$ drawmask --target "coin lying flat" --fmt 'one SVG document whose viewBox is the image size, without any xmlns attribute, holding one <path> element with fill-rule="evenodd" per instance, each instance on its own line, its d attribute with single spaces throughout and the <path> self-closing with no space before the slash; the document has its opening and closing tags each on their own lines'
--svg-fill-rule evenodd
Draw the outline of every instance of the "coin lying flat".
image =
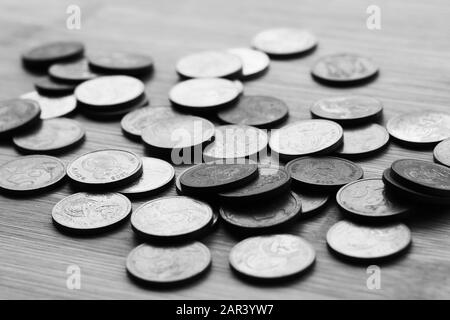
<svg viewBox="0 0 450 320">
<path fill-rule="evenodd" d="M 378 68 L 371 59 L 358 55 L 347 53 L 341 53 L 326 56 L 321 58 L 312 68 L 311 73 L 314 79 L 320 82 L 330 85 L 352 85 L 362 83 L 375 78 L 378 73 Z"/>
<path fill-rule="evenodd" d="M 240 242 L 232 248 L 229 258 L 230 264 L 233 269 L 246 276 L 264 279 L 274 279 L 288 277 L 300 273 L 312 265 L 315 260 L 315 250 L 307 241 L 297 236 L 286 234 L 277 234 L 275 235 L 261 236 L 248 238 Z"/>
<path fill-rule="evenodd" d="M 313 34 L 306 30 L 290 28 L 275 28 L 265 30 L 259 33 L 253 38 L 252 43 L 253 47 L 268 54 L 268 55 L 276 57 L 296 55 L 308 52 L 317 46 L 317 39 Z"/>
<path fill-rule="evenodd" d="M 450 139 L 446 139 L 438 144 L 434 149 L 433 154 L 434 160 L 438 163 L 445 166 L 450 167 Z"/>
<path fill-rule="evenodd" d="M 214 110 L 218 108 L 223 107 L 231 103 L 237 99 L 242 92 L 234 82 L 226 79 L 212 78 L 205 78 L 203 79 L 193 79 L 181 82 L 175 85 L 169 92 L 169 99 L 177 107 L 193 111 L 203 111 Z"/>
<path fill-rule="evenodd" d="M 141 108 L 141 107 L 148 106 L 149 101 L 145 94 L 136 100 L 130 103 L 128 103 L 119 107 L 101 107 L 99 108 L 90 106 L 86 106 L 80 105 L 82 113 L 86 116 L 90 118 L 95 119 L 99 121 L 109 121 L 113 119 L 120 119 L 128 113 Z"/>
<path fill-rule="evenodd" d="M 84 47 L 82 43 L 73 41 L 61 41 L 57 42 L 53 42 L 38 46 L 33 48 L 26 52 L 22 55 L 22 59 L 26 67 L 35 68 L 45 68 L 56 62 L 64 61 L 76 58 L 82 56 L 84 51 Z"/>
<path fill-rule="evenodd" d="M 131 223 L 134 231 L 139 235 L 146 238 L 158 240 L 171 240 L 193 238 L 197 236 L 209 226 L 213 217 L 213 213 L 212 209 L 208 204 L 192 198 L 181 196 L 172 196 L 170 197 L 165 197 L 150 201 L 144 204 L 134 211 L 131 217 Z"/>
<path fill-rule="evenodd" d="M 50 76 L 57 81 L 77 84 L 78 83 L 96 78 L 99 75 L 90 70 L 87 60 L 83 59 L 75 62 L 53 64 L 48 71 Z"/>
<path fill-rule="evenodd" d="M 176 63 L 176 70 L 179 75 L 183 77 L 190 78 L 238 78 L 242 72 L 242 61 L 238 56 L 224 51 L 204 51 L 198 53 L 192 54 L 182 58 Z"/>
<path fill-rule="evenodd" d="M 147 244 L 142 244 L 131 251 L 127 258 L 126 265 L 127 271 L 134 277 L 139 280 L 151 283 L 165 284 L 179 282 L 194 278 L 204 272 L 211 265 L 211 255 L 209 249 L 204 245 L 199 242 L 192 243 L 179 246 L 154 246 Z"/>
<path fill-rule="evenodd" d="M 41 112 L 39 105 L 37 102 L 30 100 L 18 99 L 0 100 L 0 137 L 5 136 L 10 136 L 16 133 L 24 130 L 35 124 L 39 121 L 40 112 Z"/>
<path fill-rule="evenodd" d="M 166 161 L 155 158 L 145 157 L 142 158 L 143 166 L 143 172 L 141 177 L 135 182 L 120 190 L 119 192 L 130 196 L 142 195 L 159 190 L 164 187 L 172 181 L 175 174 L 174 168 Z"/>
<path fill-rule="evenodd" d="M 228 50 L 228 52 L 237 56 L 240 58 L 243 66 L 242 71 L 242 78 L 245 79 L 256 77 L 264 73 L 268 69 L 270 62 L 270 60 L 266 53 L 248 48 L 234 48 Z"/>
<path fill-rule="evenodd" d="M 281 122 L 287 118 L 288 114 L 288 107 L 284 102 L 276 98 L 265 96 L 242 96 L 235 106 L 219 111 L 217 115 L 219 119 L 227 123 L 241 125 L 247 125 L 265 128 L 269 128 Z"/>
<path fill-rule="evenodd" d="M 445 112 L 425 111 L 419 111 L 406 114 L 402 114 L 390 119 L 387 124 L 387 129 L 391 136 L 403 142 L 416 145 L 423 145 L 434 144 L 450 137 L 450 114 Z"/>
<path fill-rule="evenodd" d="M 360 166 L 348 160 L 335 157 L 302 157 L 291 161 L 286 165 L 286 169 L 289 173 L 294 183 L 300 186 L 305 186 L 310 190 L 312 189 L 324 191 L 340 187 L 354 181 L 362 178 L 364 173 Z"/>
<path fill-rule="evenodd" d="M 122 52 L 104 52 L 91 55 L 88 58 L 90 67 L 94 70 L 104 73 L 127 75 L 141 75 L 152 71 L 153 67 L 153 59 L 149 56 L 141 54 Z"/>
<path fill-rule="evenodd" d="M 279 129 L 273 130 L 270 140 L 269 145 L 272 151 L 286 158 L 293 158 L 301 156 L 317 154 L 326 154 L 332 152 L 341 146 L 343 139 L 343 130 L 341 126 L 334 122 L 326 120 L 316 119 L 318 120 L 301 120 L 287 125 Z"/>
<path fill-rule="evenodd" d="M 407 206 L 386 195 L 385 186 L 381 178 L 369 178 L 356 181 L 343 186 L 338 192 L 336 196 L 336 200 L 338 204 L 344 211 L 357 217 L 369 219 L 386 219 L 406 213 L 409 209 Z"/>
<path fill-rule="evenodd" d="M 415 159 L 401 159 L 393 162 L 391 166 L 391 174 L 400 183 L 414 190 L 427 193 L 433 195 L 448 197 L 450 196 L 450 168 L 432 162 Z"/>
<path fill-rule="evenodd" d="M 40 117 L 42 119 L 48 119 L 55 118 L 70 114 L 72 112 L 76 109 L 76 100 L 74 95 L 57 96 L 58 97 L 52 96 L 52 97 L 40 95 L 38 92 L 34 91 L 28 93 L 21 96 L 22 99 L 27 99 L 35 101 L 39 104 L 41 110 Z"/>
<path fill-rule="evenodd" d="M 366 260 L 387 258 L 399 253 L 407 248 L 411 242 L 411 233 L 408 227 L 403 224 L 396 224 L 385 226 L 379 226 L 375 227 L 359 225 L 348 221 L 339 221 L 328 230 L 327 237 L 327 243 L 330 248 L 336 252 L 349 258 Z"/>
<path fill-rule="evenodd" d="M 329 195 L 328 194 L 324 194 L 307 192 L 302 191 L 302 192 L 295 190 L 295 193 L 301 201 L 302 205 L 301 215 L 303 216 L 315 212 L 324 207 L 327 203 L 329 199 Z"/>
<path fill-rule="evenodd" d="M 338 155 L 350 157 L 363 156 L 370 155 L 386 147 L 389 141 L 389 134 L 383 126 L 376 124 L 371 124 L 360 127 L 356 127 L 344 129 L 343 146 L 336 151 Z"/>
<path fill-rule="evenodd" d="M 352 96 L 343 96 L 326 98 L 316 101 L 311 107 L 310 111 L 314 117 L 335 121 L 343 125 L 349 124 L 350 125 L 358 124 L 370 122 L 376 119 L 382 114 L 383 106 L 381 102 L 375 98 L 363 96 Z"/>
<path fill-rule="evenodd" d="M 0 190 L 11 193 L 24 194 L 39 192 L 46 190 L 62 181 L 66 174 L 66 170 L 64 164 L 58 159 L 53 157 L 42 155 L 32 155 L 28 156 L 20 157 L 5 163 L 0 166 Z"/>
<path fill-rule="evenodd" d="M 42 95 L 49 96 L 56 96 L 69 95 L 73 93 L 75 89 L 76 85 L 74 84 L 62 83 L 54 81 L 51 79 L 47 77 L 43 78 L 42 78 L 35 82 L 35 87 L 37 92 Z"/>
<path fill-rule="evenodd" d="M 235 159 L 256 156 L 261 152 L 266 149 L 268 141 L 267 133 L 262 130 L 246 125 L 225 125 L 216 127 L 215 132 L 215 140 L 204 149 L 203 154 L 205 160 L 210 161 L 217 159 Z"/>
<path fill-rule="evenodd" d="M 18 149 L 25 153 L 50 153 L 62 151 L 75 145 L 83 139 L 85 135 L 85 131 L 79 122 L 71 119 L 63 118 L 43 120 L 41 125 L 31 131 L 18 135 L 13 138 L 13 142 Z"/>
<path fill-rule="evenodd" d="M 71 195 L 61 200 L 53 207 L 52 214 L 53 221 L 59 226 L 65 229 L 75 232 L 86 232 L 101 231 L 113 226 L 121 222 L 128 217 L 131 211 L 131 202 L 123 195 L 116 193 L 94 194 L 81 192 Z"/>
<path fill-rule="evenodd" d="M 72 179 L 74 183 L 84 187 L 98 187 L 102 188 L 122 186 L 139 178 L 142 173 L 142 159 L 133 153 L 128 151 L 115 149 L 103 149 L 87 153 L 76 158 L 68 165 L 67 172 L 68 176 Z"/>
<path fill-rule="evenodd" d="M 247 206 L 229 204 L 220 208 L 220 216 L 229 224 L 235 227 L 256 230 L 263 230 L 283 225 L 288 222 L 293 221 L 300 214 L 302 207 L 302 202 L 296 194 L 289 192 L 273 199 L 269 202 L 265 203 L 253 203 Z"/>
</svg>

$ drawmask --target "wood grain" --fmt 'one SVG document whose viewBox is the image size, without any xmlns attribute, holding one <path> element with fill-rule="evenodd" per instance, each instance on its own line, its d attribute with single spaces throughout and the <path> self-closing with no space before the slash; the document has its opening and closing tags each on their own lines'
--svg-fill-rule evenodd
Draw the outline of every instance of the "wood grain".
<svg viewBox="0 0 450 320">
<path fill-rule="evenodd" d="M 88 51 L 123 49 L 151 54 L 155 59 L 156 71 L 145 87 L 152 106 L 168 104 L 167 95 L 170 88 L 178 79 L 173 67 L 180 56 L 204 49 L 223 49 L 239 46 L 248 46 L 253 35 L 262 29 L 277 26 L 305 27 L 316 33 L 321 43 L 314 53 L 303 58 L 284 61 L 272 61 L 269 72 L 262 78 L 245 83 L 245 93 L 272 95 L 286 101 L 290 108 L 291 120 L 310 117 L 309 106 L 317 99 L 343 93 L 367 94 L 379 98 L 385 105 L 385 120 L 396 114 L 426 109 L 449 110 L 450 96 L 450 41 L 450 3 L 444 0 L 420 1 L 381 0 L 373 1 L 263 1 L 259 0 L 113 1 L 77 1 L 82 11 L 82 30 L 67 30 L 65 26 L 66 8 L 72 1 L 27 1 L 2 0 L 0 6 L 0 98 L 11 98 L 32 90 L 34 77 L 21 69 L 20 54 L 27 48 L 46 41 L 62 39 L 79 39 L 85 43 Z M 406 222 L 412 229 L 413 245 L 407 254 L 391 262 L 381 265 L 381 290 L 369 290 L 366 286 L 366 266 L 349 264 L 336 259 L 326 248 L 325 235 L 331 225 L 342 218 L 334 202 L 320 214 L 290 227 L 285 231 L 300 235 L 312 243 L 317 252 L 317 261 L 312 271 L 295 280 L 270 287 L 243 282 L 232 273 L 228 264 L 228 253 L 238 239 L 221 227 L 202 241 L 212 250 L 213 267 L 205 277 L 190 285 L 164 290 L 138 287 L 128 278 L 125 271 L 125 257 L 138 243 L 128 223 L 109 233 L 90 238 L 72 237 L 60 233 L 52 226 L 51 211 L 53 204 L 72 192 L 67 185 L 52 192 L 31 198 L 17 199 L 0 197 L 0 298 L 149 299 L 259 299 L 412 298 L 450 298 L 450 211 L 443 208 L 423 207 Z M 379 78 L 369 85 L 347 89 L 335 89 L 322 86 L 312 80 L 308 71 L 315 60 L 323 54 L 348 51 L 370 56 L 379 64 L 381 71 Z M 83 153 L 103 147 L 124 148 L 144 155 L 143 146 L 123 137 L 119 122 L 99 123 L 75 114 L 87 129 L 87 139 L 81 147 L 60 157 L 66 162 Z M 404 157 L 432 160 L 431 150 L 415 151 L 391 143 L 388 149 L 375 157 L 358 162 L 364 167 L 366 177 L 378 177 L 393 160 Z M 366 28 L 366 7 L 371 4 L 378 4 L 382 11 L 382 29 L 374 32 Z M 83 273 L 81 290 L 67 290 L 66 285 L 66 268 L 72 264 L 78 265 Z M 0 164 L 19 154 L 8 142 L 0 145 Z M 133 201 L 134 209 L 143 202 Z M 164 193 L 173 195 L 174 187 Z"/>
</svg>

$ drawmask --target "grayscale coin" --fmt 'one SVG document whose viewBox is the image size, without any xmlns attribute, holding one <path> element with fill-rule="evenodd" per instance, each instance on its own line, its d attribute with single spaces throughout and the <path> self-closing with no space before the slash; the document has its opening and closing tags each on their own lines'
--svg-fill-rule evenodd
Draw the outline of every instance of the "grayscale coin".
<svg viewBox="0 0 450 320">
<path fill-rule="evenodd" d="M 315 250 L 309 243 L 302 238 L 297 236 L 286 234 L 275 234 L 248 238 L 235 245 L 230 252 L 229 261 L 232 268 L 241 274 L 249 277 L 263 279 L 277 279 L 292 276 L 300 273 L 312 265 L 315 260 Z"/>
<path fill-rule="evenodd" d="M 136 279 L 142 281 L 155 284 L 167 284 L 180 282 L 188 280 L 198 276 L 207 270 L 211 263 L 211 255 L 209 250 L 206 246 L 199 242 L 192 243 L 178 246 L 155 246 L 147 244 L 142 244 L 132 250 L 127 257 L 126 266 L 128 273 Z"/>
<path fill-rule="evenodd" d="M 317 39 L 311 32 L 302 29 L 288 28 L 276 28 L 265 30 L 257 34 L 252 41 L 252 46 L 257 49 L 266 53 L 271 56 L 276 57 L 289 56 L 302 54 L 310 51 L 317 46 Z"/>
<path fill-rule="evenodd" d="M 408 143 L 414 145 L 426 145 L 435 144 L 445 139 L 450 138 L 450 113 L 431 111 L 421 111 L 402 114 L 390 119 L 387 124 L 387 129 L 391 136 L 405 143 Z"/>
<path fill-rule="evenodd" d="M 295 158 L 301 156 L 321 154 L 328 154 L 334 151 L 342 145 L 343 139 L 343 129 L 339 124 L 327 120 L 317 119 L 315 120 L 302 120 L 291 123 L 278 129 L 273 130 L 271 136 L 269 144 L 272 151 L 285 158 Z"/>
<path fill-rule="evenodd" d="M 42 119 L 48 119 L 60 117 L 69 114 L 75 110 L 77 105 L 74 95 L 56 96 L 44 96 L 35 91 L 27 93 L 21 96 L 22 99 L 27 99 L 35 101 L 39 104 L 41 110 L 40 117 Z"/>
<path fill-rule="evenodd" d="M 37 92 L 42 95 L 49 96 L 56 96 L 69 95 L 73 93 L 77 84 L 72 84 L 57 82 L 47 77 L 40 79 L 34 83 Z"/>
<path fill-rule="evenodd" d="M 85 116 L 101 121 L 105 120 L 106 121 L 113 119 L 119 119 L 128 113 L 132 112 L 132 111 L 140 109 L 141 107 L 148 106 L 149 101 L 145 95 L 143 95 L 136 101 L 126 105 L 116 108 L 112 108 L 108 107 L 104 108 L 96 108 L 98 107 L 93 108 L 92 106 L 87 107 L 85 106 L 81 108 L 81 110 Z"/>
<path fill-rule="evenodd" d="M 238 80 L 234 80 L 233 82 L 236 86 L 237 90 L 239 91 L 239 95 L 243 94 L 244 90 L 244 86 L 242 82 Z"/>
<path fill-rule="evenodd" d="M 236 55 L 223 51 L 204 51 L 198 53 L 192 54 L 182 58 L 176 63 L 176 71 L 180 76 L 188 78 L 238 78 L 241 76 L 243 67 L 241 59 Z"/>
<path fill-rule="evenodd" d="M 310 110 L 313 116 L 319 118 L 335 121 L 343 125 L 351 125 L 365 123 L 373 121 L 380 117 L 382 113 L 383 107 L 382 103 L 378 100 L 372 97 L 351 95 L 349 96 L 342 96 L 326 98 L 318 100 L 312 105 Z"/>
<path fill-rule="evenodd" d="M 22 134 L 17 135 L 13 138 L 13 142 L 20 151 L 24 153 L 54 153 L 63 151 L 77 144 L 82 141 L 85 135 L 85 130 L 78 121 L 65 118 L 56 118 L 42 121 L 40 126 L 32 130 Z"/>
<path fill-rule="evenodd" d="M 18 99 L 0 100 L 0 137 L 6 136 L 10 136 L 18 132 L 20 132 L 34 125 L 39 121 L 39 117 L 41 112 L 39 105 L 36 101 L 30 100 Z"/>
<path fill-rule="evenodd" d="M 343 146 L 336 151 L 337 154 L 342 156 L 349 157 L 368 156 L 386 147 L 389 141 L 389 134 L 383 126 L 376 124 L 371 124 L 360 127 L 344 128 Z"/>
<path fill-rule="evenodd" d="M 35 47 L 24 53 L 23 52 L 22 59 L 25 66 L 34 69 L 44 69 L 52 64 L 57 62 L 71 60 L 82 56 L 84 51 L 84 47 L 82 43 L 73 41 L 60 41 L 48 43 Z"/>
<path fill-rule="evenodd" d="M 240 58 L 243 65 L 242 74 L 242 79 L 247 79 L 256 77 L 264 73 L 268 68 L 270 63 L 270 59 L 264 52 L 247 48 L 234 48 L 228 50 L 228 52 L 237 56 Z"/>
<path fill-rule="evenodd" d="M 329 195 L 327 194 L 314 193 L 302 191 L 300 193 L 298 190 L 294 190 L 295 194 L 300 198 L 302 205 L 301 216 L 307 215 L 311 213 L 315 212 L 324 207 L 327 203 L 329 199 Z"/>
<path fill-rule="evenodd" d="M 123 195 L 116 193 L 93 194 L 81 192 L 71 195 L 61 200 L 53 207 L 52 214 L 53 221 L 60 227 L 68 231 L 83 233 L 102 231 L 118 224 L 128 217 L 132 209 L 130 201 Z"/>
<path fill-rule="evenodd" d="M 181 196 L 171 196 L 160 198 L 147 202 L 134 211 L 131 217 L 131 224 L 135 232 L 142 237 L 157 240 L 174 240 L 179 239 L 194 238 L 210 226 L 213 216 L 212 208 L 208 204 L 192 198 Z"/>
<path fill-rule="evenodd" d="M 375 65 L 371 59 L 361 56 L 349 53 L 340 53 L 323 57 L 316 62 L 311 71 L 311 73 L 314 79 L 325 84 L 338 86 L 341 85 L 353 85 L 365 82 L 376 77 L 378 73 L 378 66 Z"/>
<path fill-rule="evenodd" d="M 437 163 L 450 167 L 450 139 L 446 139 L 438 144 L 434 149 L 433 153 L 434 159 Z"/>
<path fill-rule="evenodd" d="M 125 52 L 120 52 L 106 52 L 94 54 L 89 56 L 88 59 L 90 67 L 94 70 L 104 73 L 127 75 L 140 75 L 151 72 L 153 68 L 153 59 L 149 56 L 140 54 Z"/>
<path fill-rule="evenodd" d="M 46 190 L 62 181 L 66 174 L 66 169 L 62 161 L 54 157 L 42 155 L 32 155 L 28 156 L 25 156 L 14 159 L 0 165 L 0 190 L 8 193 L 23 194 L 34 194 L 34 193 Z"/>
<path fill-rule="evenodd" d="M 50 77 L 57 81 L 76 84 L 85 81 L 90 80 L 99 76 L 98 74 L 90 70 L 87 60 L 83 59 L 78 61 L 66 63 L 61 63 L 53 64 L 48 70 Z"/>
<path fill-rule="evenodd" d="M 336 200 L 340 208 L 346 212 L 360 218 L 373 219 L 384 219 L 405 214 L 409 209 L 409 207 L 386 194 L 385 186 L 381 178 L 369 178 L 356 181 L 343 186 L 338 192 L 336 196 Z"/>
<path fill-rule="evenodd" d="M 359 260 L 367 260 L 388 258 L 395 255 L 405 250 L 411 244 L 411 233 L 408 227 L 403 224 L 395 224 L 384 226 L 375 226 L 377 227 L 359 225 L 348 221 L 339 221 L 330 228 L 326 237 L 328 246 L 334 251 L 346 257 Z"/>
<path fill-rule="evenodd" d="M 248 125 L 263 128 L 269 128 L 274 126 L 285 120 L 288 115 L 288 107 L 284 102 L 276 98 L 268 96 L 258 96 L 242 96 L 235 106 L 221 110 L 217 115 L 219 119 L 226 123 L 240 125 Z"/>
</svg>

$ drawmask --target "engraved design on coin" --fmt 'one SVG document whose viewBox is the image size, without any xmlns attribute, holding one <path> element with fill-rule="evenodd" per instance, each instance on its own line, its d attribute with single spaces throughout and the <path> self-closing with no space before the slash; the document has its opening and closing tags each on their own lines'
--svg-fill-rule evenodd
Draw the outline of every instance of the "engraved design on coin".
<svg viewBox="0 0 450 320">
<path fill-rule="evenodd" d="M 372 124 L 362 127 L 345 129 L 343 138 L 344 142 L 342 147 L 336 153 L 343 155 L 363 154 L 372 152 L 377 150 L 383 147 L 388 143 L 389 139 L 389 134 L 385 128 L 377 124 Z"/>
<path fill-rule="evenodd" d="M 70 113 L 76 108 L 76 100 L 74 95 L 59 96 L 53 97 L 48 97 L 40 95 L 38 92 L 34 91 L 28 93 L 21 96 L 22 99 L 29 99 L 35 101 L 39 104 L 41 110 L 40 119 L 48 119 L 60 117 Z"/>
<path fill-rule="evenodd" d="M 423 184 L 432 188 L 436 188 L 450 191 L 450 169 L 444 166 L 425 161 L 413 159 L 402 159 L 395 161 L 392 165 L 392 170 L 399 175 L 414 183 Z"/>
<path fill-rule="evenodd" d="M 135 136 L 141 136 L 143 130 L 148 126 L 155 121 L 170 117 L 179 116 L 179 113 L 174 110 L 170 107 L 145 107 L 133 111 L 124 116 L 121 121 L 121 125 L 123 129 L 128 133 Z"/>
<path fill-rule="evenodd" d="M 341 96 L 337 97 L 333 97 L 321 99 L 314 103 L 311 108 L 311 112 L 318 117 L 331 120 L 355 120 L 370 117 L 378 114 L 382 111 L 383 107 L 380 101 L 374 98 L 363 96 Z"/>
</svg>

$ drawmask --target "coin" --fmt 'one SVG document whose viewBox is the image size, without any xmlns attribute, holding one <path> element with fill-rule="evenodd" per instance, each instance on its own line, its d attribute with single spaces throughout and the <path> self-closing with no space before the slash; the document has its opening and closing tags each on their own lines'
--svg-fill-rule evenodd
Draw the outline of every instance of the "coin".
<svg viewBox="0 0 450 320">
<path fill-rule="evenodd" d="M 52 214 L 53 221 L 60 227 L 68 231 L 83 233 L 102 231 L 118 224 L 128 217 L 131 211 L 131 202 L 123 195 L 116 193 L 94 194 L 81 192 L 66 197 L 60 201 L 53 207 Z"/>
<path fill-rule="evenodd" d="M 257 178 L 245 185 L 220 194 L 219 195 L 223 200 L 234 201 L 249 201 L 263 198 L 267 200 L 269 197 L 277 195 L 289 189 L 291 179 L 290 178 L 290 174 L 282 167 L 260 165 L 258 171 L 259 173 Z"/>
<path fill-rule="evenodd" d="M 40 113 L 41 111 L 38 103 L 34 101 L 30 100 L 18 99 L 0 100 L 0 137 L 10 136 L 16 133 L 24 130 L 36 124 L 39 120 Z"/>
<path fill-rule="evenodd" d="M 8 193 L 23 194 L 32 194 L 46 190 L 54 186 L 62 181 L 66 174 L 66 170 L 64 164 L 58 159 L 53 157 L 42 155 L 31 155 L 17 158 L 4 163 L 0 167 L 0 190 Z"/>
<path fill-rule="evenodd" d="M 246 276 L 255 278 L 266 279 L 277 279 L 292 276 L 303 271 L 312 265 L 315 260 L 315 250 L 309 243 L 300 237 L 287 234 L 276 234 L 266 236 L 250 237 L 240 242 L 232 248 L 229 258 L 230 264 L 233 269 Z"/>
<path fill-rule="evenodd" d="M 252 46 L 257 49 L 266 53 L 271 56 L 276 57 L 289 56 L 302 54 L 310 51 L 317 46 L 317 39 L 313 34 L 306 30 L 290 28 L 276 28 L 265 30 L 257 34 L 252 41 Z"/>
<path fill-rule="evenodd" d="M 417 145 L 424 145 L 435 144 L 445 139 L 450 138 L 450 114 L 445 112 L 425 111 L 419 111 L 406 114 L 402 114 L 390 119 L 387 124 L 387 129 L 391 136 L 402 142 Z"/>
<path fill-rule="evenodd" d="M 49 78 L 45 77 L 46 78 L 42 78 L 35 82 L 35 87 L 38 93 L 42 95 L 50 96 L 54 96 L 69 95 L 73 93 L 76 86 L 75 84 L 62 83 L 54 81 Z"/>
<path fill-rule="evenodd" d="M 407 206 L 386 195 L 385 186 L 381 178 L 367 178 L 350 183 L 342 187 L 338 192 L 336 196 L 336 200 L 339 206 L 346 212 L 356 217 L 370 219 L 383 219 L 395 217 L 406 213 L 409 209 Z"/>
<path fill-rule="evenodd" d="M 234 80 L 233 83 L 234 83 L 236 87 L 239 92 L 239 95 L 243 94 L 244 90 L 244 86 L 242 82 L 238 80 Z"/>
<path fill-rule="evenodd" d="M 335 152 L 339 155 L 348 157 L 365 156 L 370 155 L 386 147 L 389 141 L 389 134 L 383 126 L 376 124 L 370 124 L 364 126 L 344 129 L 343 146 Z"/>
<path fill-rule="evenodd" d="M 113 119 L 122 118 L 126 114 L 133 111 L 141 108 L 148 105 L 149 101 L 145 95 L 143 95 L 135 101 L 126 105 L 119 107 L 109 108 L 111 107 L 101 108 L 96 108 L 98 107 L 92 108 L 91 106 L 87 107 L 82 107 L 81 110 L 85 116 L 95 119 L 99 121 L 110 121 Z"/>
<path fill-rule="evenodd" d="M 292 160 L 286 165 L 286 169 L 289 173 L 294 183 L 299 186 L 302 186 L 310 190 L 325 191 L 338 188 L 351 182 L 362 178 L 364 173 L 362 168 L 358 165 L 348 160 L 330 156 L 326 157 L 304 157 Z"/>
<path fill-rule="evenodd" d="M 320 209 L 326 205 L 329 199 L 329 195 L 327 194 L 314 193 L 302 191 L 300 193 L 298 190 L 294 190 L 295 193 L 301 201 L 302 205 L 301 215 L 303 216 L 315 212 Z"/>
<path fill-rule="evenodd" d="M 79 122 L 71 119 L 63 118 L 56 118 L 42 121 L 42 124 L 38 127 L 32 130 L 14 137 L 13 142 L 20 151 L 24 153 L 54 153 L 63 151 L 77 144 L 82 141 L 85 135 L 85 131 Z"/>
<path fill-rule="evenodd" d="M 164 187 L 172 181 L 175 174 L 174 168 L 167 162 L 156 158 L 144 157 L 142 158 L 143 166 L 143 171 L 142 175 L 139 180 L 136 181 L 122 189 L 119 192 L 129 196 L 133 196 L 142 195 L 157 191 Z"/>
<path fill-rule="evenodd" d="M 33 48 L 22 54 L 22 59 L 25 66 L 34 69 L 43 69 L 49 66 L 54 63 L 68 60 L 77 58 L 82 56 L 84 51 L 84 47 L 82 43 L 73 41 L 58 41 L 44 44 Z"/>
<path fill-rule="evenodd" d="M 241 92 L 237 85 L 232 81 L 226 79 L 210 78 L 205 78 L 203 79 L 193 79 L 181 82 L 175 85 L 169 92 L 169 99 L 176 107 L 192 111 L 203 111 L 214 110 L 218 108 L 224 107 L 235 101 L 240 96 Z"/>
<path fill-rule="evenodd" d="M 22 99 L 27 99 L 35 101 L 39 104 L 41 110 L 40 117 L 42 119 L 48 119 L 55 118 L 70 114 L 72 112 L 76 109 L 76 100 L 74 95 L 56 96 L 41 96 L 38 92 L 34 91 L 28 93 L 21 96 Z"/>
<path fill-rule="evenodd" d="M 391 175 L 396 180 L 407 187 L 420 192 L 424 192 L 433 195 L 448 197 L 450 196 L 450 168 L 432 162 L 415 159 L 401 159 L 393 162 L 391 166 Z"/>
<path fill-rule="evenodd" d="M 271 150 L 276 153 L 285 158 L 293 158 L 307 155 L 324 154 L 331 153 L 341 146 L 343 139 L 343 130 L 341 126 L 334 122 L 326 120 L 316 119 L 318 120 L 302 120 L 291 123 L 279 129 L 273 130 L 269 143 Z"/>
<path fill-rule="evenodd" d="M 433 154 L 434 160 L 438 163 L 445 166 L 450 167 L 450 139 L 446 139 L 438 144 L 434 149 Z"/>
<path fill-rule="evenodd" d="M 142 244 L 131 251 L 127 258 L 126 265 L 127 271 L 135 278 L 144 282 L 163 284 L 174 283 L 188 280 L 198 276 L 207 270 L 211 263 L 211 255 L 209 249 L 198 241 L 193 243 L 176 246 L 155 246 L 147 244 Z"/>
<path fill-rule="evenodd" d="M 210 193 L 223 191 L 238 187 L 255 179 L 258 175 L 258 167 L 256 164 L 246 163 L 237 163 L 233 164 L 219 163 L 203 163 L 194 166 L 185 171 L 180 178 L 180 183 L 183 191 L 196 193 L 197 192 L 205 192 Z"/>
<path fill-rule="evenodd" d="M 89 64 L 92 69 L 100 72 L 125 75 L 140 75 L 151 72 L 153 68 L 153 59 L 149 56 L 140 54 L 125 52 L 104 52 L 91 55 L 88 58 Z"/>
<path fill-rule="evenodd" d="M 147 202 L 134 211 L 131 217 L 131 224 L 134 230 L 139 236 L 150 239 L 159 240 L 177 240 L 190 238 L 191 239 L 196 237 L 207 229 L 210 224 L 213 217 L 213 212 L 211 207 L 205 203 L 195 199 L 183 196 L 171 196 L 160 198 Z"/>
<path fill-rule="evenodd" d="M 365 123 L 373 121 L 380 117 L 382 113 L 383 107 L 382 103 L 378 100 L 372 97 L 351 95 L 349 96 L 342 96 L 326 98 L 318 100 L 312 105 L 310 110 L 312 115 L 315 117 L 334 121 L 344 125 L 351 125 Z"/>
<path fill-rule="evenodd" d="M 268 141 L 267 135 L 265 131 L 246 125 L 225 125 L 216 127 L 215 132 L 215 140 L 204 149 L 203 154 L 205 160 L 210 161 L 217 159 L 233 159 L 256 156 L 264 150 L 266 149 Z"/>
<path fill-rule="evenodd" d="M 93 79 L 99 76 L 98 74 L 90 70 L 87 60 L 83 59 L 78 61 L 66 63 L 59 63 L 51 65 L 48 71 L 50 76 L 57 81 L 76 84 L 85 81 Z"/>
<path fill-rule="evenodd" d="M 224 51 L 204 51 L 186 56 L 179 60 L 176 65 L 176 70 L 179 75 L 186 78 L 238 78 L 242 73 L 242 61 L 238 56 Z"/>
<path fill-rule="evenodd" d="M 349 258 L 365 260 L 387 258 L 397 254 L 406 249 L 411 244 L 411 233 L 408 227 L 403 224 L 396 224 L 385 226 L 379 226 L 375 227 L 359 225 L 345 220 L 338 222 L 331 227 L 328 232 L 326 237 L 328 246 L 334 251 Z"/>
<path fill-rule="evenodd" d="M 235 106 L 219 111 L 217 115 L 221 121 L 231 124 L 257 126 L 255 127 L 270 128 L 286 119 L 288 115 L 288 107 L 282 100 L 268 96 L 258 96 L 245 96 L 241 97 Z"/>
<path fill-rule="evenodd" d="M 371 59 L 361 56 L 349 53 L 340 53 L 323 57 L 316 62 L 311 71 L 312 77 L 319 82 L 330 85 L 352 85 L 366 82 L 375 78 L 378 73 L 378 68 Z"/>
<path fill-rule="evenodd" d="M 84 187 L 98 187 L 104 188 L 121 186 L 134 181 L 142 175 L 142 159 L 133 153 L 128 151 L 116 149 L 103 149 L 87 153 L 78 157 L 71 162 L 67 169 L 67 173 L 74 183 Z"/>
<path fill-rule="evenodd" d="M 228 52 L 237 56 L 240 58 L 243 66 L 242 71 L 242 79 L 248 79 L 253 78 L 261 75 L 268 69 L 270 62 L 269 56 L 263 52 L 255 50 L 248 48 L 235 48 L 227 50 Z"/>
<path fill-rule="evenodd" d="M 269 202 L 261 203 L 254 203 L 247 205 L 226 204 L 221 207 L 219 212 L 222 218 L 229 224 L 234 227 L 252 230 L 265 230 L 270 228 L 282 226 L 298 217 L 298 216 L 302 208 L 302 202 L 296 194 L 289 192 L 273 199 Z"/>
</svg>

